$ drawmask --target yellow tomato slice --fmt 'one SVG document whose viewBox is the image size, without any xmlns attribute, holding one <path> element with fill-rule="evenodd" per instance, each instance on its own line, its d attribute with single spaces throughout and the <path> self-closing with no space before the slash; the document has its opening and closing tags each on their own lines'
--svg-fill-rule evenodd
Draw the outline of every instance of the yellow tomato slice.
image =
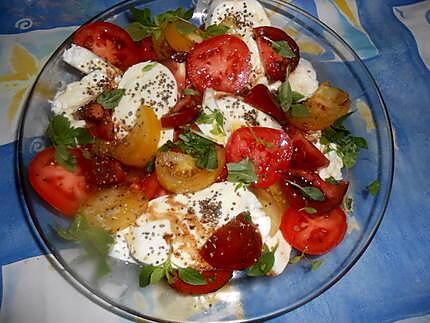
<svg viewBox="0 0 430 323">
<path fill-rule="evenodd" d="M 218 168 L 213 170 L 201 169 L 196 166 L 194 158 L 189 155 L 182 153 L 170 151 L 160 152 L 157 153 L 155 167 L 158 180 L 163 187 L 169 191 L 176 193 L 182 193 L 195 192 L 203 189 L 214 183 L 223 170 L 225 163 L 225 154 L 224 149 L 217 147 Z"/>
<path fill-rule="evenodd" d="M 178 20 L 176 21 L 167 23 L 164 29 L 165 38 L 170 47 L 176 51 L 183 51 L 187 52 L 191 49 L 195 42 L 192 39 L 195 33 L 196 27 L 190 23 L 183 21 Z"/>
</svg>

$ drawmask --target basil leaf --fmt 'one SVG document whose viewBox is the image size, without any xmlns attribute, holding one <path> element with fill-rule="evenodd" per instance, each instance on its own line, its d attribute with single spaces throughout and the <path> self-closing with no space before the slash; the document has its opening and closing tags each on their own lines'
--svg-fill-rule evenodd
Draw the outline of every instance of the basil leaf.
<svg viewBox="0 0 430 323">
<path fill-rule="evenodd" d="M 313 214 L 317 213 L 317 210 L 315 208 L 309 207 L 304 207 L 300 209 L 299 210 L 299 211 L 303 211 L 307 213 L 308 214 Z"/>
<path fill-rule="evenodd" d="M 307 117 L 311 114 L 310 113 L 307 107 L 303 104 L 292 104 L 291 107 L 291 115 L 294 117 L 300 118 Z"/>
<path fill-rule="evenodd" d="M 188 35 L 192 33 L 198 28 L 191 24 L 179 23 L 181 24 L 177 24 L 176 29 L 183 35 Z"/>
<path fill-rule="evenodd" d="M 153 62 L 155 63 L 150 63 L 145 65 L 142 69 L 143 72 L 147 72 L 151 70 L 155 67 L 157 63 Z"/>
<path fill-rule="evenodd" d="M 222 113 L 219 109 L 215 109 L 213 110 L 209 110 L 212 112 L 208 113 L 202 113 L 196 121 L 197 124 L 211 124 L 214 126 L 213 127 L 210 132 L 215 135 L 221 135 L 225 134 L 224 129 L 224 117 Z"/>
<path fill-rule="evenodd" d="M 291 264 L 296 264 L 300 262 L 303 258 L 304 255 L 303 254 L 301 255 L 297 255 L 290 259 L 289 262 Z"/>
<path fill-rule="evenodd" d="M 157 27 L 145 26 L 138 22 L 131 22 L 126 28 L 126 30 L 132 39 L 136 42 L 140 41 L 145 38 L 152 35 L 154 32 L 158 30 L 158 28 Z"/>
<path fill-rule="evenodd" d="M 114 89 L 112 90 L 106 91 L 102 93 L 96 98 L 96 102 L 100 104 L 105 108 L 108 109 L 112 109 L 116 107 L 123 96 L 125 92 L 125 89 Z M 146 67 L 149 65 L 145 66 Z"/>
<path fill-rule="evenodd" d="M 206 279 L 205 279 L 201 273 L 196 270 L 192 268 L 179 268 L 178 270 L 179 278 L 183 281 L 191 285 L 206 285 L 207 283 Z"/>
<path fill-rule="evenodd" d="M 65 168 L 67 170 L 71 172 L 75 171 L 76 162 L 76 158 L 69 151 L 67 147 L 63 145 L 55 146 L 55 150 L 54 157 L 58 164 Z"/>
<path fill-rule="evenodd" d="M 182 91 L 183 95 L 190 96 L 197 96 L 201 94 L 196 90 L 191 88 L 187 88 Z"/>
<path fill-rule="evenodd" d="M 343 202 L 342 208 L 343 208 L 346 213 L 351 213 L 353 209 L 353 199 L 350 197 L 346 197 Z"/>
<path fill-rule="evenodd" d="M 271 252 L 268 248 L 267 245 L 264 245 L 264 250 L 262 254 L 259 258 L 257 262 L 248 269 L 247 275 L 252 277 L 263 276 L 270 272 L 274 264 L 275 259 L 274 254 L 276 250 L 276 248 L 274 248 Z"/>
<path fill-rule="evenodd" d="M 227 26 L 222 24 L 215 24 L 208 26 L 202 33 L 204 38 L 209 38 L 225 34 L 229 31 L 230 27 Z"/>
<path fill-rule="evenodd" d="M 367 190 L 372 196 L 376 196 L 378 193 L 380 189 L 380 184 L 379 180 L 376 180 L 367 186 Z"/>
<path fill-rule="evenodd" d="M 184 133 L 179 136 L 179 141 L 174 144 L 175 146 L 179 148 L 186 153 L 192 156 L 196 161 L 196 167 L 203 169 L 216 169 L 218 166 L 218 161 L 216 149 L 214 143 L 209 140 L 191 132 L 187 132 L 189 133 Z"/>
<path fill-rule="evenodd" d="M 151 272 L 150 280 L 150 284 L 155 284 L 161 281 L 165 276 L 165 272 L 164 268 L 160 267 L 155 267 L 152 273 Z"/>
<path fill-rule="evenodd" d="M 325 179 L 326 184 L 327 183 L 332 184 L 338 184 L 338 180 L 337 180 L 332 176 L 331 176 Z"/>
<path fill-rule="evenodd" d="M 293 100 L 292 92 L 291 87 L 288 81 L 288 80 L 284 82 L 283 82 L 280 87 L 278 91 L 278 100 L 284 112 L 288 112 L 291 107 Z"/>
<path fill-rule="evenodd" d="M 292 101 L 295 103 L 303 99 L 304 98 L 304 94 L 303 96 L 302 94 L 295 91 L 290 92 L 292 93 Z"/>
<path fill-rule="evenodd" d="M 253 163 L 247 158 L 237 163 L 227 163 L 228 174 L 227 181 L 248 185 L 257 181 L 258 179 L 255 171 L 255 167 Z"/>
<path fill-rule="evenodd" d="M 151 16 L 151 11 L 149 8 L 139 9 L 133 7 L 129 9 L 134 19 L 135 20 L 141 24 L 145 26 L 155 26 L 155 24 L 152 19 Z"/>
<path fill-rule="evenodd" d="M 148 162 L 145 166 L 145 169 L 147 173 L 151 173 L 154 172 L 155 168 L 155 156 L 153 156 Z"/>
<path fill-rule="evenodd" d="M 296 183 L 288 180 L 287 182 L 301 190 L 302 193 L 307 197 L 312 200 L 319 201 L 324 201 L 325 199 L 325 197 L 321 190 L 315 187 L 310 186 L 308 187 L 303 187 Z"/>
<path fill-rule="evenodd" d="M 273 41 L 272 44 L 272 48 L 280 55 L 286 58 L 292 58 L 296 56 L 287 41 Z"/>
<path fill-rule="evenodd" d="M 312 261 L 311 264 L 311 270 L 314 271 L 318 269 L 319 269 L 323 262 L 322 260 L 314 260 L 316 261 Z"/>
<path fill-rule="evenodd" d="M 139 274 L 139 286 L 143 288 L 144 287 L 148 286 L 150 283 L 151 276 L 154 271 L 156 267 L 151 265 L 147 265 L 142 268 Z"/>
</svg>

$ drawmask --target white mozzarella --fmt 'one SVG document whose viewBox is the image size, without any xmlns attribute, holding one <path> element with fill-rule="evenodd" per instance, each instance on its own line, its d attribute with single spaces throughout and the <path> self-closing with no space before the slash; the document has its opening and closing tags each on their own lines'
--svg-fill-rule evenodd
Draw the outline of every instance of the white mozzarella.
<svg viewBox="0 0 430 323">
<path fill-rule="evenodd" d="M 114 78 L 121 75 L 122 73 L 119 69 L 107 62 L 103 59 L 95 54 L 91 51 L 83 47 L 73 44 L 72 44 L 70 48 L 66 50 L 63 54 L 63 60 L 68 64 L 77 69 L 83 73 L 88 74 L 96 70 L 100 70 L 113 79 Z"/>
<path fill-rule="evenodd" d="M 270 26 L 270 21 L 262 5 L 257 0 L 214 0 L 212 3 L 208 11 L 208 17 L 206 21 L 206 26 L 214 24 L 226 23 L 230 26 L 233 22 L 235 29 L 229 32 L 239 34 L 240 36 L 251 35 L 252 33 L 252 28 L 260 26 Z"/>
<path fill-rule="evenodd" d="M 276 248 L 274 255 L 275 260 L 272 268 L 268 275 L 275 276 L 281 274 L 285 269 L 289 262 L 291 252 L 292 248 L 284 238 L 281 232 L 279 229 L 273 237 L 268 237 L 265 242 L 270 251 Z"/>
<path fill-rule="evenodd" d="M 99 70 L 96 70 L 83 77 L 80 81 L 73 82 L 68 84 L 65 89 L 57 93 L 52 102 L 52 110 L 55 114 L 59 114 L 63 115 L 70 120 L 71 124 L 76 127 L 81 127 L 85 126 L 85 121 L 81 120 L 75 120 L 74 115 L 79 108 L 91 102 L 106 89 L 111 88 L 115 86 L 115 82 L 108 77 L 105 73 Z"/>
<path fill-rule="evenodd" d="M 253 86 L 260 84 L 268 85 L 268 81 L 265 75 L 264 67 L 263 66 L 256 41 L 254 40 L 252 36 L 246 35 L 248 36 L 243 37 L 243 41 L 245 42 L 249 49 L 251 54 L 251 60 L 250 60 L 252 68 L 249 80 L 249 83 Z"/>
<path fill-rule="evenodd" d="M 342 175 L 343 162 L 336 152 L 336 145 L 332 143 L 328 145 L 323 145 L 316 141 L 315 145 L 325 156 L 329 161 L 329 165 L 326 167 L 319 170 L 319 175 L 322 179 L 326 179 L 332 177 L 337 180 L 342 180 L 343 176 Z"/>
<path fill-rule="evenodd" d="M 277 121 L 270 116 L 259 110 L 254 108 L 239 98 L 222 92 L 217 92 L 212 89 L 206 89 L 203 99 L 203 113 L 210 114 L 217 109 L 223 116 L 224 122 L 223 133 L 218 133 L 214 131 L 216 125 L 216 121 L 214 121 L 210 124 L 197 124 L 204 136 L 220 144 L 225 145 L 231 134 L 240 127 L 249 125 L 267 127 L 277 129 L 281 129 L 281 127 Z"/>
<path fill-rule="evenodd" d="M 310 62 L 305 59 L 300 58 L 299 63 L 294 71 L 289 75 L 288 79 L 290 83 L 292 90 L 301 94 L 304 96 L 303 100 L 308 98 L 313 95 L 318 88 L 318 83 L 317 76 L 315 70 Z"/>
<path fill-rule="evenodd" d="M 128 243 L 132 256 L 141 263 L 155 265 L 168 258 L 169 253 L 173 265 L 181 267 L 193 267 L 197 269 L 206 269 L 210 268 L 199 255 L 198 250 L 211 235 L 214 231 L 234 218 L 240 213 L 248 211 L 253 221 L 258 227 L 264 242 L 269 235 L 271 224 L 270 218 L 265 214 L 260 203 L 254 195 L 245 188 L 236 189 L 235 184 L 227 182 L 216 183 L 205 189 L 194 193 L 165 196 L 150 201 L 147 211 L 139 218 L 135 226 L 131 228 Z M 162 222 L 163 230 L 158 228 Z M 143 232 L 156 232 L 150 234 Z"/>
<path fill-rule="evenodd" d="M 136 113 L 142 104 L 153 108 L 158 118 L 160 118 L 170 110 L 177 103 L 178 90 L 175 78 L 171 71 L 165 66 L 159 63 L 149 61 L 136 64 L 129 68 L 124 74 L 118 86 L 121 89 L 125 89 L 125 92 L 114 111 L 113 116 L 117 137 L 121 138 L 125 137 L 130 129 L 135 125 L 136 119 Z"/>
<path fill-rule="evenodd" d="M 127 242 L 127 236 L 129 233 L 129 228 L 126 228 L 116 233 L 114 238 L 114 242 L 111 247 L 109 254 L 111 257 L 127 262 L 135 263 L 134 259 L 131 257 Z"/>
</svg>

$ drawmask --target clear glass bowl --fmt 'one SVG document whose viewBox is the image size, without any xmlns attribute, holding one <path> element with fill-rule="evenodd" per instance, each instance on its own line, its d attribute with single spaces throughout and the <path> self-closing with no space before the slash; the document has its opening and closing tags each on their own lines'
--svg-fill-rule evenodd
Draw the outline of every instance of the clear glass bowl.
<svg viewBox="0 0 430 323">
<path fill-rule="evenodd" d="M 248 278 L 240 276 L 235 277 L 228 287 L 212 295 L 195 297 L 179 295 L 167 286 L 162 284 L 140 289 L 137 281 L 138 267 L 111 259 L 112 273 L 101 279 L 95 279 L 91 262 L 81 261 L 83 252 L 78 246 L 67 243 L 59 239 L 52 228 L 59 225 L 67 226 L 67 220 L 59 216 L 39 198 L 29 185 L 27 178 L 27 167 L 34 155 L 49 143 L 44 134 L 48 121 L 50 109 L 49 100 L 62 85 L 78 79 L 79 74 L 61 61 L 61 53 L 71 44 L 71 38 L 66 39 L 50 58 L 39 75 L 27 100 L 19 132 L 17 160 L 21 191 L 26 203 L 29 216 L 42 242 L 58 267 L 75 287 L 100 304 L 128 318 L 162 321 L 220 321 L 241 320 L 246 321 L 267 319 L 295 309 L 321 294 L 340 279 L 354 264 L 363 253 L 374 235 L 382 219 L 388 200 L 392 183 L 393 169 L 393 145 L 391 128 L 388 114 L 377 86 L 365 66 L 351 48 L 337 35 L 325 25 L 305 12 L 285 1 L 277 0 L 261 2 L 269 12 L 273 25 L 297 31 L 295 37 L 299 44 L 307 43 L 318 49 L 314 54 L 302 50 L 302 55 L 313 63 L 320 81 L 328 80 L 334 85 L 347 91 L 353 100 L 353 110 L 359 110 L 348 119 L 346 124 L 353 134 L 366 138 L 370 148 L 361 152 L 356 167 L 344 174 L 351 184 L 348 194 L 354 199 L 354 210 L 349 220 L 355 219 L 355 227 L 338 247 L 323 257 L 325 262 L 316 272 L 303 265 L 289 265 L 283 274 L 274 278 Z M 96 17 L 92 21 L 107 20 L 126 27 L 129 5 L 137 6 L 140 1 L 133 0 L 119 4 Z M 192 2 L 184 0 L 169 1 L 153 0 L 145 3 L 155 14 L 181 6 L 190 7 Z M 376 179 L 382 184 L 379 193 L 376 197 L 365 194 L 366 186 Z M 367 111 L 368 115 L 364 120 L 361 115 Z"/>
</svg>

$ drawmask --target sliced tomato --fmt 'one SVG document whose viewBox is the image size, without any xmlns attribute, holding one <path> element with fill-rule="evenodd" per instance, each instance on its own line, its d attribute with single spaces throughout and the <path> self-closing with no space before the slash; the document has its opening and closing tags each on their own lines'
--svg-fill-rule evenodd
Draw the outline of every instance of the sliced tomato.
<svg viewBox="0 0 430 323">
<path fill-rule="evenodd" d="M 216 90 L 232 93 L 237 93 L 247 84 L 251 70 L 250 57 L 250 52 L 246 44 L 240 38 L 229 35 L 221 35 L 206 40 L 194 46 L 188 56 L 187 63 L 187 73 L 191 81 L 195 88 L 202 92 L 207 88 L 212 88 Z"/>
<path fill-rule="evenodd" d="M 237 163 L 244 159 L 249 158 L 253 163 L 256 169 L 256 173 L 258 177 L 258 181 L 254 185 L 257 187 L 266 187 L 270 186 L 280 179 L 283 173 L 288 169 L 293 150 L 291 141 L 288 135 L 284 131 L 265 127 L 242 127 L 234 132 L 229 139 L 226 146 L 226 158 L 228 163 Z"/>
<path fill-rule="evenodd" d="M 192 122 L 197 119 L 201 112 L 201 108 L 202 96 L 183 96 L 178 102 L 167 114 L 161 117 L 161 124 L 163 128 L 173 128 L 183 126 Z"/>
<path fill-rule="evenodd" d="M 300 56 L 298 44 L 282 30 L 275 27 L 265 26 L 263 27 L 258 27 L 253 29 L 254 36 L 256 40 L 262 62 L 267 76 L 270 82 L 280 81 L 284 81 L 286 77 L 287 69 L 291 72 L 295 69 L 298 64 Z M 287 42 L 294 55 L 292 58 L 285 57 L 276 52 L 272 43 L 282 41 Z"/>
<path fill-rule="evenodd" d="M 72 173 L 56 163 L 55 158 L 55 148 L 49 147 L 37 154 L 30 163 L 28 170 L 28 174 L 29 180 L 34 190 L 49 204 L 61 213 L 68 216 L 73 216 L 78 210 L 81 205 L 90 197 L 91 189 L 86 179 L 83 163 L 83 158 L 77 150 L 72 151 L 76 159 L 77 163 L 75 170 Z"/>
<path fill-rule="evenodd" d="M 262 84 L 258 84 L 249 91 L 244 98 L 244 101 L 260 111 L 264 112 L 273 117 L 282 125 L 288 121 L 284 112 L 281 108 L 278 102 L 274 96 L 266 86 Z"/>
<path fill-rule="evenodd" d="M 329 161 L 319 149 L 312 143 L 305 138 L 303 134 L 300 130 L 293 128 L 288 129 L 288 133 L 292 139 L 294 148 L 293 154 L 291 162 L 290 167 L 295 169 L 310 170 L 317 170 L 321 168 L 329 166 Z"/>
<path fill-rule="evenodd" d="M 173 282 L 169 285 L 177 291 L 183 294 L 194 295 L 206 294 L 214 292 L 222 287 L 227 284 L 232 277 L 232 271 L 220 270 L 213 270 L 209 271 L 205 271 L 201 273 L 207 282 L 207 284 L 203 285 L 192 285 L 182 281 L 176 274 L 173 280 Z"/>
<path fill-rule="evenodd" d="M 337 208 L 333 209 L 327 213 L 319 215 L 310 215 L 303 211 L 290 208 L 284 213 L 280 228 L 284 237 L 291 246 L 307 254 L 314 255 L 324 254 L 335 247 L 343 240 L 347 227 L 346 216 L 341 208 Z"/>
<path fill-rule="evenodd" d="M 169 194 L 169 192 L 162 187 L 158 180 L 156 173 L 152 172 L 153 173 L 146 174 L 141 177 L 137 179 L 133 179 L 131 186 L 136 189 L 142 192 L 148 200 L 151 200 L 161 196 Z"/>
<path fill-rule="evenodd" d="M 127 178 L 127 174 L 120 162 L 110 157 L 106 156 L 93 156 L 89 161 L 88 159 L 89 168 L 87 176 L 89 183 L 93 184 L 99 187 L 105 187 L 119 184 L 125 182 Z"/>
<path fill-rule="evenodd" d="M 104 109 L 102 105 L 95 103 L 90 103 L 90 104 L 78 110 L 78 117 L 86 121 L 86 126 L 90 134 L 95 137 L 106 141 L 110 141 L 114 140 L 114 123 L 113 125 L 111 110 L 107 109 Z"/>
<path fill-rule="evenodd" d="M 340 181 L 335 184 L 328 183 L 321 179 L 321 178 L 317 173 L 301 170 L 288 170 L 284 176 L 283 181 L 283 188 L 286 199 L 291 207 L 298 209 L 309 207 L 313 208 L 320 213 L 325 213 L 336 207 L 340 206 L 348 188 L 348 182 L 344 181 Z M 319 201 L 313 200 L 306 196 L 299 188 L 292 184 L 290 182 L 297 184 L 302 187 L 314 187 L 319 189 L 324 195 L 324 201 Z"/>
<path fill-rule="evenodd" d="M 140 59 L 137 47 L 133 40 L 125 30 L 118 26 L 108 22 L 95 22 L 84 25 L 77 30 L 73 36 L 73 43 L 86 48 L 109 62 L 113 65 L 124 71 L 129 67 L 137 63 Z"/>
<path fill-rule="evenodd" d="M 185 63 L 179 63 L 172 59 L 168 59 L 161 62 L 168 68 L 172 73 L 174 76 L 177 83 L 179 93 L 180 92 L 181 92 L 190 84 L 189 80 L 187 80 L 186 76 L 186 67 Z"/>
<path fill-rule="evenodd" d="M 139 55 L 139 60 L 142 61 L 156 61 L 158 58 L 154 49 L 153 45 L 153 41 L 151 36 L 148 36 L 140 41 L 137 46 L 137 48 Z"/>
<path fill-rule="evenodd" d="M 216 269 L 231 270 L 242 270 L 250 267 L 257 261 L 261 254 L 262 250 L 262 242 L 261 235 L 257 226 L 248 219 L 249 215 L 242 213 L 235 218 L 216 230 L 201 248 L 200 253 L 204 260 Z"/>
</svg>

